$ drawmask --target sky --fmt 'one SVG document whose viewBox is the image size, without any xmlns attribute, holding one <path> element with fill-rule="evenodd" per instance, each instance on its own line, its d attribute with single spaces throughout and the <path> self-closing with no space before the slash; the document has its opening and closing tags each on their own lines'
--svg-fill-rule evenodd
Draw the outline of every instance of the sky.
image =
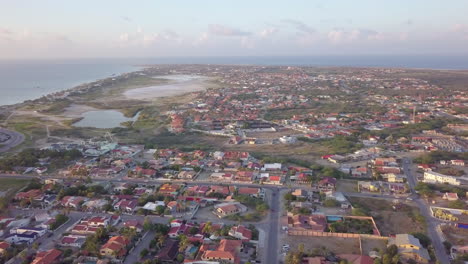
<svg viewBox="0 0 468 264">
<path fill-rule="evenodd" d="M 462 0 L 353 0 L 159 0 L 83 0 L 75 1 L 53 0 L 0 0 L 0 59 L 111 58 L 210 56 L 299 56 L 332 55 L 400 55 L 468 54 L 468 0 Z"/>
</svg>

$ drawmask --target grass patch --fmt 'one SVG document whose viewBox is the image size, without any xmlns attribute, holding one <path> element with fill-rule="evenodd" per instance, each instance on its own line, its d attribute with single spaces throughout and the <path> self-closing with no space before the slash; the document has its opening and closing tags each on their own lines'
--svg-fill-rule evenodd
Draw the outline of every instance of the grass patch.
<svg viewBox="0 0 468 264">
<path fill-rule="evenodd" d="M 8 190 L 12 192 L 15 192 L 19 190 L 25 186 L 31 181 L 27 179 L 9 178 L 0 178 L 0 191 L 2 191 L 3 192 Z"/>
</svg>

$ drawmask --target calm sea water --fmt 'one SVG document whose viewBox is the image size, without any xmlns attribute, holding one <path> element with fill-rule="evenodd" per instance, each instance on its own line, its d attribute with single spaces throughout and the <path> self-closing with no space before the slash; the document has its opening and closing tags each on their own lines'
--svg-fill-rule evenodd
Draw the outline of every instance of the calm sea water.
<svg viewBox="0 0 468 264">
<path fill-rule="evenodd" d="M 46 94 L 74 87 L 82 83 L 104 78 L 117 74 L 137 70 L 136 65 L 149 64 L 241 64 L 264 65 L 282 65 L 335 66 L 376 67 L 394 67 L 440 69 L 468 69 L 468 55 L 456 56 L 425 56 L 419 55 L 417 56 L 302 56 L 268 57 L 183 57 L 136 59 L 98 59 L 50 61 L 0 61 L 0 105 L 19 103 L 25 100 L 38 98 Z"/>
</svg>

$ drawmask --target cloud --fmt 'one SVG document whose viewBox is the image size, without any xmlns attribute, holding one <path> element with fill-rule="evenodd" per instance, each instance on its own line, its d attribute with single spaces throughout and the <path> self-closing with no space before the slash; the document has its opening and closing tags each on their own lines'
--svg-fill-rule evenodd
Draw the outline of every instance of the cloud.
<svg viewBox="0 0 468 264">
<path fill-rule="evenodd" d="M 261 31 L 259 34 L 260 37 L 265 38 L 270 36 L 273 35 L 279 31 L 280 30 L 276 27 L 269 27 L 271 28 L 267 28 Z"/>
<path fill-rule="evenodd" d="M 177 33 L 171 30 L 165 30 L 161 32 L 153 33 L 145 33 L 141 27 L 138 27 L 134 33 L 128 33 L 128 32 L 120 34 L 119 39 L 120 47 L 139 46 L 147 47 L 153 45 L 157 43 L 161 43 L 165 42 L 173 44 L 176 43 L 180 43 L 183 39 Z"/>
<path fill-rule="evenodd" d="M 0 35 L 13 35 L 14 33 L 14 32 L 5 28 L 1 28 L 0 26 Z"/>
<path fill-rule="evenodd" d="M 121 16 L 121 19 L 127 22 L 132 22 L 133 20 L 133 19 L 127 16 Z"/>
<path fill-rule="evenodd" d="M 334 44 L 347 43 L 355 41 L 370 40 L 380 40 L 385 39 L 385 35 L 374 30 L 368 29 L 355 29 L 351 31 L 347 31 L 343 29 L 338 28 L 328 32 L 327 37 L 330 42 Z"/>
<path fill-rule="evenodd" d="M 403 24 L 406 25 L 410 26 L 414 24 L 414 21 L 411 19 L 407 19 L 406 22 L 405 20 Z"/>
<path fill-rule="evenodd" d="M 246 31 L 242 31 L 242 30 L 229 27 L 218 24 L 211 24 L 208 26 L 208 30 L 209 34 L 213 35 L 222 36 L 248 36 L 252 34 L 251 32 Z"/>
<path fill-rule="evenodd" d="M 299 31 L 303 33 L 312 34 L 316 32 L 315 28 L 311 27 L 308 25 L 300 21 L 292 19 L 286 19 L 281 21 L 284 23 L 289 24 L 293 26 Z"/>
<path fill-rule="evenodd" d="M 455 24 L 452 31 L 463 35 L 463 36 L 468 37 L 468 25 L 460 24 Z"/>
</svg>

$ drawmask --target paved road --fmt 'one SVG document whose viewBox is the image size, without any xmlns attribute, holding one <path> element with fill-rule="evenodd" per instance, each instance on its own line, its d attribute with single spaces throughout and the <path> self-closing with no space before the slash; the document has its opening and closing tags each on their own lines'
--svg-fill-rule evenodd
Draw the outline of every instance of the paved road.
<svg viewBox="0 0 468 264">
<path fill-rule="evenodd" d="M 438 226 L 440 223 L 440 221 L 431 215 L 429 205 L 422 199 L 415 195 L 414 201 L 418 206 L 422 215 L 423 215 L 426 220 L 428 234 L 432 242 L 435 252 L 435 254 L 439 262 L 443 264 L 449 264 L 450 261 L 444 247 L 443 242 L 437 231 Z M 412 174 L 411 168 L 412 160 L 406 157 L 403 161 L 403 168 L 408 180 L 408 184 L 410 187 L 412 193 L 416 195 L 415 189 L 414 189 L 417 183 L 416 175 Z"/>
<path fill-rule="evenodd" d="M 280 193 L 278 188 L 273 190 L 271 194 L 270 201 L 270 209 L 271 209 L 269 217 L 269 229 L 266 229 L 267 234 L 266 235 L 267 245 L 264 251 L 264 257 L 265 263 L 279 263 L 278 260 L 279 251 L 278 250 L 278 234 L 280 231 L 280 221 L 279 223 L 280 215 L 279 216 L 280 208 Z"/>
<path fill-rule="evenodd" d="M 144 249 L 148 249 L 151 241 L 155 236 L 156 232 L 154 231 L 150 231 L 146 233 L 145 233 L 140 241 L 133 250 L 129 253 L 125 259 L 124 264 L 130 264 L 137 263 L 139 260 L 140 256 L 140 252 Z"/>
<path fill-rule="evenodd" d="M 3 152 L 5 152 L 15 147 L 20 144 L 24 141 L 24 135 L 15 131 L 8 130 L 3 128 L 0 128 L 0 133 L 8 134 L 11 137 L 7 141 L 0 144 L 0 153 Z"/>
</svg>

